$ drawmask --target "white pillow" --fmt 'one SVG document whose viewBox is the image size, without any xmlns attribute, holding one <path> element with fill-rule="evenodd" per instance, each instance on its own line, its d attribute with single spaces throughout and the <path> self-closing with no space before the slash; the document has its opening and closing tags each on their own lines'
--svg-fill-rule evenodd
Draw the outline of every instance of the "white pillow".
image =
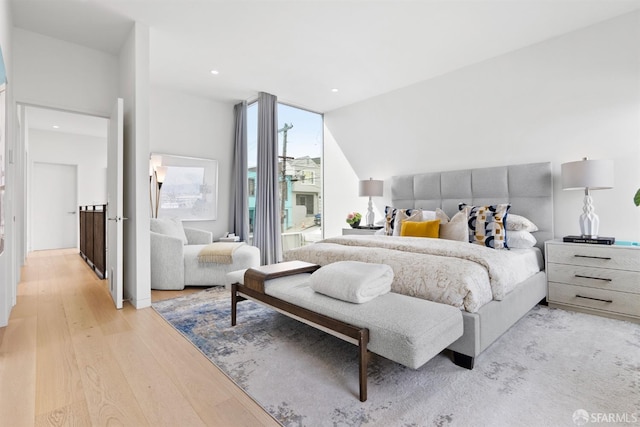
<svg viewBox="0 0 640 427">
<path fill-rule="evenodd" d="M 437 219 L 436 212 L 437 211 L 422 210 L 422 220 L 420 221 L 428 221 Z"/>
<path fill-rule="evenodd" d="M 444 211 L 439 208 L 436 208 L 435 215 L 436 215 L 436 219 L 440 219 L 441 223 L 441 224 L 448 223 L 450 220 L 448 216 Z"/>
<path fill-rule="evenodd" d="M 537 241 L 535 237 L 529 232 L 524 230 L 508 230 L 506 234 L 506 240 L 508 248 L 517 249 L 525 249 L 530 248 L 536 245 Z"/>
<path fill-rule="evenodd" d="M 521 231 L 521 230 L 525 231 L 532 232 L 538 231 L 538 227 L 532 222 L 528 218 L 515 214 L 509 213 L 506 220 L 506 224 L 507 230 Z"/>
<path fill-rule="evenodd" d="M 184 230 L 182 222 L 178 219 L 174 218 L 150 218 L 150 230 L 157 233 L 181 239 L 185 245 L 188 243 L 188 240 Z"/>
<path fill-rule="evenodd" d="M 440 223 L 440 238 L 443 239 L 459 241 L 468 242 L 469 238 L 467 220 L 465 211 L 460 211 L 447 223 Z M 446 216 L 445 212 L 439 211 L 443 213 L 438 217 L 441 219 L 443 214 L 445 218 Z"/>
</svg>

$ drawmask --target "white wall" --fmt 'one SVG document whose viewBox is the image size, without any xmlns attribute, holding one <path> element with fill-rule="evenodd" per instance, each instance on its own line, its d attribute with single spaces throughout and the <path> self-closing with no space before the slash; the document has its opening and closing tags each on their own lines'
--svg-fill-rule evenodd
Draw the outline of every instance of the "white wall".
<svg viewBox="0 0 640 427">
<path fill-rule="evenodd" d="M 30 160 L 31 166 L 35 162 L 52 163 L 72 165 L 77 165 L 78 177 L 78 205 L 84 205 L 105 204 L 107 200 L 106 194 L 107 142 L 106 137 L 99 137 L 33 129 L 29 130 Z"/>
<path fill-rule="evenodd" d="M 233 104 L 219 102 L 160 87 L 153 86 L 151 92 L 151 110 L 150 152 L 218 160 L 218 219 L 214 221 L 185 222 L 186 226 L 205 229 L 213 232 L 214 237 L 219 237 L 229 230 L 230 191 L 233 160 Z"/>
<path fill-rule="evenodd" d="M 15 207 L 11 201 L 16 192 L 14 179 L 13 168 L 7 164 L 7 176 L 6 180 L 7 186 L 4 201 L 6 223 L 5 228 L 6 233 L 5 248 L 0 257 L 0 328 L 7 325 L 11 310 L 16 301 L 16 288 L 18 277 L 16 273 L 18 265 L 15 240 L 15 228 L 9 220 Z M 8 81 L 12 81 L 14 76 L 13 71 L 12 22 L 9 2 L 0 2 L 0 40 Z M 7 86 L 6 101 L 7 109 L 5 117 L 6 121 L 5 137 L 7 143 L 2 157 L 6 159 L 12 144 L 15 126 L 13 84 Z"/>
<path fill-rule="evenodd" d="M 14 32 L 15 96 L 16 101 L 83 112 L 105 117 L 109 115 L 114 100 L 117 94 L 118 76 L 117 72 L 118 62 L 116 56 L 75 44 L 16 28 Z"/>
<path fill-rule="evenodd" d="M 118 95 L 124 98 L 126 111 L 125 124 L 125 215 L 131 219 L 125 222 L 124 273 L 125 296 L 138 308 L 150 306 L 150 299 L 148 217 L 148 207 L 138 195 L 148 184 L 148 97 L 149 66 L 148 53 L 148 28 L 136 25 L 121 53 L 117 56 L 16 28 L 13 47 L 15 51 L 14 62 L 16 95 L 15 99 L 19 102 L 86 113 L 104 117 L 109 117 Z M 140 207 L 144 210 L 138 216 L 137 211 Z"/>
<path fill-rule="evenodd" d="M 594 192 L 595 208 L 601 219 L 600 234 L 614 236 L 621 240 L 640 240 L 640 210 L 633 205 L 632 198 L 640 183 L 640 24 L 640 13 L 635 12 L 399 90 L 325 114 L 326 136 L 334 139 L 348 160 L 359 179 L 371 177 L 384 180 L 400 174 L 552 161 L 555 175 L 554 202 L 556 236 L 579 233 L 577 218 L 581 212 L 583 194 L 579 191 L 560 190 L 560 164 L 587 156 L 594 159 L 609 158 L 615 161 L 615 189 Z M 352 206 L 362 205 L 352 185 L 325 186 L 325 202 L 327 206 L 337 205 L 336 200 L 344 201 L 347 191 L 353 195 Z M 342 158 L 325 155 L 326 175 L 337 173 L 331 180 L 353 179 L 344 171 Z M 380 209 L 390 200 L 389 189 L 385 187 L 385 197 L 373 200 Z M 344 209 L 326 210 L 325 217 L 344 216 Z"/>
<path fill-rule="evenodd" d="M 358 197 L 359 186 L 358 177 L 328 127 L 325 114 L 325 122 L 323 152 L 324 199 L 322 224 L 324 237 L 332 237 L 341 234 L 343 228 L 350 227 L 346 222 L 346 217 L 349 212 L 354 211 L 360 212 L 364 218 L 368 205 L 368 198 Z M 375 208 L 376 220 L 382 219 L 382 214 Z"/>
<path fill-rule="evenodd" d="M 124 298 L 129 300 L 137 309 L 151 306 L 149 216 L 148 190 L 149 126 L 149 28 L 142 24 L 136 23 L 123 46 L 119 58 L 119 96 L 124 99 L 124 214 L 129 220 L 124 221 L 124 259 L 123 284 Z"/>
</svg>

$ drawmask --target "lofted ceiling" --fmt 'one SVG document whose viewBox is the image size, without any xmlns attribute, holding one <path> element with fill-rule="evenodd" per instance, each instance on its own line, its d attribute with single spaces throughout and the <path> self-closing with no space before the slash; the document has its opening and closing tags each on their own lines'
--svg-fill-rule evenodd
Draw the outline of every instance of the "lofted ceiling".
<svg viewBox="0 0 640 427">
<path fill-rule="evenodd" d="M 260 90 L 273 93 L 282 101 L 320 112 L 325 112 L 403 87 L 639 9 L 640 0 L 421 0 L 408 1 L 386 0 L 377 1 L 355 0 L 337 1 L 200 0 L 11 0 L 14 26 L 117 55 L 135 20 L 150 27 L 151 84 L 168 87 L 205 97 L 227 102 L 254 98 Z M 211 75 L 212 68 L 220 73 Z"/>
</svg>

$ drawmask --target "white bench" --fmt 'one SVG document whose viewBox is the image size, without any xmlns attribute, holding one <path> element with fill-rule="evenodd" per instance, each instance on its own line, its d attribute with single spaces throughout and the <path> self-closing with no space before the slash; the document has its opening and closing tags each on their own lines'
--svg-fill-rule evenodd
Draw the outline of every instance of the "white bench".
<svg viewBox="0 0 640 427">
<path fill-rule="evenodd" d="M 367 350 L 416 370 L 460 337 L 463 332 L 463 321 L 461 311 L 454 307 L 394 293 L 385 294 L 363 304 L 355 304 L 335 299 L 315 292 L 308 286 L 308 276 L 320 266 L 299 261 L 287 262 L 230 273 L 232 283 L 232 325 L 236 325 L 237 302 L 247 298 L 267 305 L 284 314 L 359 346 L 360 400 L 367 401 Z"/>
</svg>

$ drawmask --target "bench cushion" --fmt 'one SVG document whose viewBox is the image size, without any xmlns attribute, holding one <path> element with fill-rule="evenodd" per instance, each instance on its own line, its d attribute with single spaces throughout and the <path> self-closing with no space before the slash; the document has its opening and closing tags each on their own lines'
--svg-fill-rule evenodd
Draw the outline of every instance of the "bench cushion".
<svg viewBox="0 0 640 427">
<path fill-rule="evenodd" d="M 309 273 L 305 273 L 265 281 L 265 293 L 295 305 L 359 327 L 369 328 L 370 339 L 368 349 L 373 352 L 410 368 L 417 369 L 460 337 L 463 332 L 462 312 L 455 307 L 394 293 L 385 294 L 363 304 L 354 304 L 329 297 L 315 292 L 309 286 Z"/>
</svg>

